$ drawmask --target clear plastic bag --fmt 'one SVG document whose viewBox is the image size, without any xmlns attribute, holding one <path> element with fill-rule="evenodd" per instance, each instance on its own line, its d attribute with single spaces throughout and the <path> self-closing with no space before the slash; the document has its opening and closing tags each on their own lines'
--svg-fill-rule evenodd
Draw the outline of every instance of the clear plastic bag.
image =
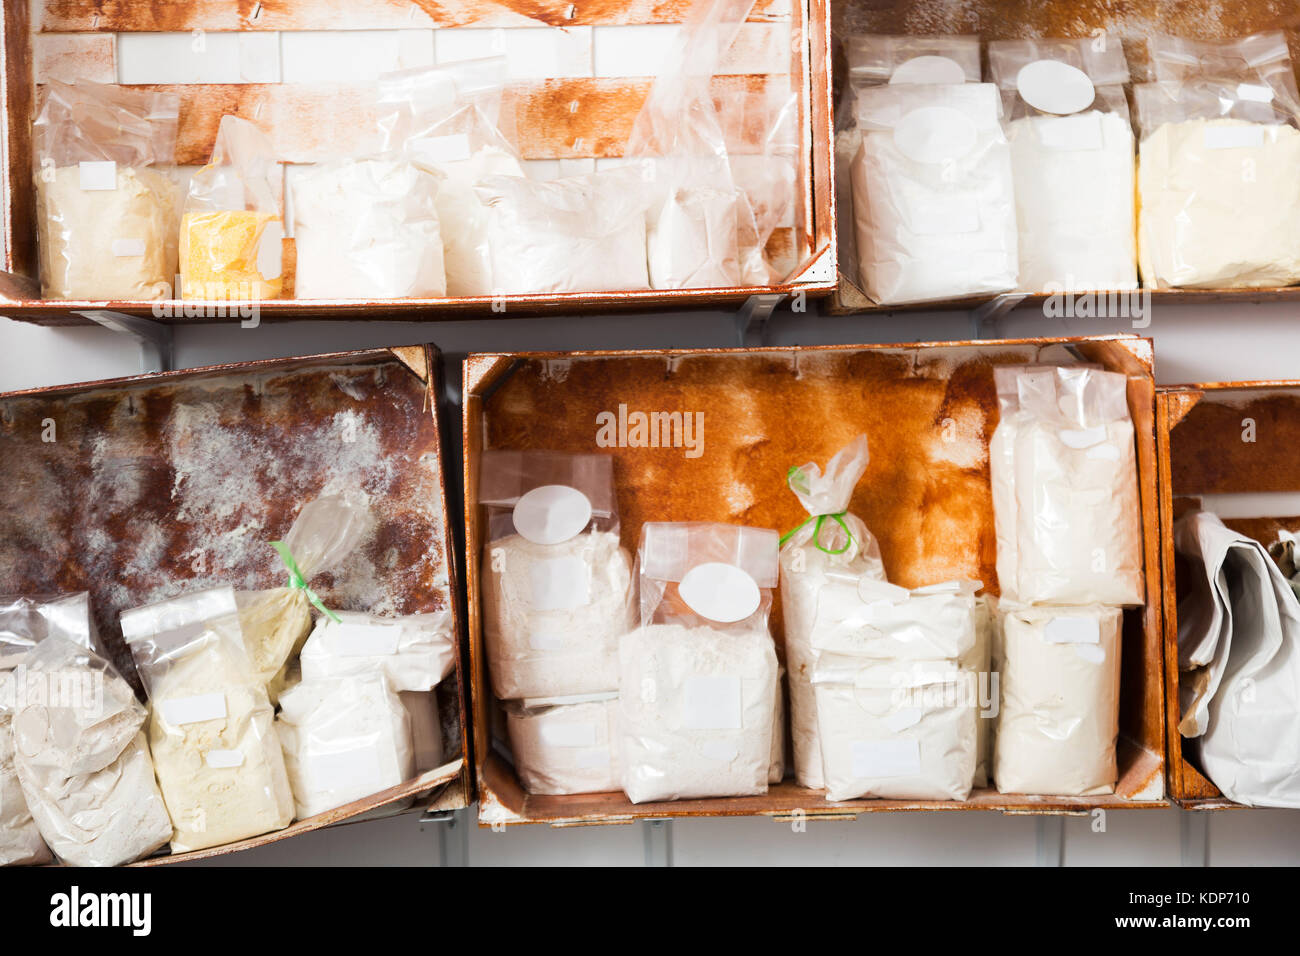
<svg viewBox="0 0 1300 956">
<path fill-rule="evenodd" d="M 385 675 L 395 691 L 432 691 L 451 671 L 455 662 L 455 638 L 451 616 L 448 611 L 392 617 L 345 611 L 336 613 L 337 621 L 322 615 L 298 656 L 303 680 L 309 682 L 379 673 Z"/>
<path fill-rule="evenodd" d="M 507 703 L 505 710 L 512 758 L 521 783 L 529 793 L 550 795 L 617 791 L 620 787 L 621 776 L 618 758 L 618 693 L 611 692 L 571 697 L 534 699 Z"/>
<path fill-rule="evenodd" d="M 67 84 L 53 79 L 46 81 L 33 125 L 38 242 L 43 297 L 54 299 L 141 300 L 164 298 L 170 294 L 177 267 L 176 239 L 180 197 L 176 182 L 156 167 L 173 164 L 179 112 L 179 96 L 87 82 Z"/>
<path fill-rule="evenodd" d="M 654 200 L 654 191 L 635 167 L 620 167 L 589 175 L 539 182 L 509 176 L 486 176 L 474 187 L 482 203 L 489 208 L 489 242 L 492 260 L 493 294 L 545 294 L 628 291 L 649 288 L 646 248 L 646 215 Z"/>
<path fill-rule="evenodd" d="M 1134 86 L 1134 100 L 1141 136 L 1138 179 L 1140 272 L 1147 287 L 1223 288 L 1284 286 L 1300 281 L 1300 179 L 1293 174 L 1300 163 L 1300 100 L 1284 34 L 1279 31 L 1224 41 L 1196 41 L 1157 35 L 1148 40 L 1157 82 Z"/>
<path fill-rule="evenodd" d="M 957 661 L 967 655 L 975 645 L 976 593 L 982 585 L 977 581 L 950 581 L 909 590 L 875 578 L 839 575 L 833 585 L 822 591 L 810 640 L 814 652 L 858 657 L 867 660 Z"/>
<path fill-rule="evenodd" d="M 962 670 L 952 661 L 865 662 L 862 658 L 826 654 L 818 658 L 813 675 L 820 723 L 827 799 L 833 801 L 868 798 L 964 801 L 970 795 L 977 759 L 975 675 Z"/>
<path fill-rule="evenodd" d="M 867 436 L 859 435 L 827 463 L 825 474 L 815 462 L 791 469 L 786 480 L 810 517 L 783 538 L 780 556 L 781 589 L 796 779 L 801 787 L 823 789 L 821 753 L 816 720 L 816 702 L 811 680 L 815 654 L 812 641 L 816 627 L 824 620 L 821 597 L 825 588 L 856 587 L 856 578 L 885 580 L 885 572 L 877 541 L 858 517 L 847 512 L 855 487 L 869 464 Z"/>
<path fill-rule="evenodd" d="M 488 296 L 494 292 L 488 212 L 474 189 L 476 182 L 489 176 L 526 177 L 523 162 L 515 143 L 513 121 L 500 107 L 508 67 L 505 57 L 491 57 L 387 74 L 379 78 L 381 121 L 386 149 L 440 176 L 436 201 L 448 296 Z"/>
<path fill-rule="evenodd" d="M 859 279 L 866 293 L 881 304 L 903 304 L 1006 292 L 1016 287 L 1018 271 L 1017 228 L 1010 148 L 1001 126 L 1001 108 L 996 85 L 970 83 L 957 85 L 894 85 L 860 90 L 856 97 L 856 120 L 862 143 L 849 166 Z"/>
<path fill-rule="evenodd" d="M 1003 96 L 1007 137 L 1010 142 L 1019 233 L 1019 288 L 1033 292 L 1136 289 L 1137 285 L 1134 140 L 1124 87 L 1130 76 L 1120 40 L 1103 35 L 1079 39 L 1031 39 L 996 41 L 989 44 L 990 71 Z"/>
<path fill-rule="evenodd" d="M 483 453 L 478 500 L 486 509 L 489 532 L 482 560 L 484 636 L 494 693 L 502 699 L 569 696 L 610 691 L 618 688 L 617 639 L 636 624 L 631 557 L 621 546 L 612 457 L 541 451 L 488 450 Z"/>
<path fill-rule="evenodd" d="M 269 136 L 254 124 L 232 115 L 222 116 L 212 159 L 191 178 L 181 226 L 179 257 L 183 296 L 188 299 L 253 301 L 278 298 L 282 291 L 282 259 L 283 221 L 278 194 L 283 175 Z"/>
<path fill-rule="evenodd" d="M 157 777 L 173 823 L 172 850 L 178 853 L 224 844 L 286 827 L 293 819 L 294 805 L 279 739 L 273 725 L 274 711 L 246 653 L 234 590 L 221 586 L 123 612 L 120 625 L 150 699 L 149 739 Z"/>
<path fill-rule="evenodd" d="M 1116 747 L 1118 728 L 1122 611 L 1115 607 L 1008 608 L 1003 604 L 1002 639 L 1001 703 L 994 747 L 994 777 L 999 792 L 1058 795 L 1093 795 L 1113 792 L 1117 778 Z"/>
<path fill-rule="evenodd" d="M 402 702 L 383 672 L 327 679 L 306 679 L 283 694 L 276 726 L 284 751 L 284 756 L 299 819 L 310 817 L 396 786 L 415 776 L 415 768 L 410 719 Z"/>
<path fill-rule="evenodd" d="M 41 833 L 59 859 L 77 866 L 117 866 L 148 855 L 169 841 L 173 829 L 154 776 L 154 769 L 142 727 L 147 716 L 130 687 L 104 658 L 60 635 L 44 638 L 24 659 L 25 682 L 12 716 L 14 762 L 27 805 Z"/>
<path fill-rule="evenodd" d="M 765 793 L 772 767 L 778 664 L 767 622 L 778 577 L 778 534 L 768 529 L 705 523 L 648 523 L 643 526 L 638 558 L 642 626 L 624 636 L 619 645 L 622 786 L 631 802 Z"/>
</svg>

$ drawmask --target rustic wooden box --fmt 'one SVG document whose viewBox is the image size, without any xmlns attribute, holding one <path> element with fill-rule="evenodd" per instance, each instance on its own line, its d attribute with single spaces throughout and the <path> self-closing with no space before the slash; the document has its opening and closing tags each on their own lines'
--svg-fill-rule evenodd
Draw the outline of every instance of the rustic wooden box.
<svg viewBox="0 0 1300 956">
<path fill-rule="evenodd" d="M 1164 796 L 1164 688 L 1151 341 L 1126 335 L 1086 339 L 1047 339 L 874 346 L 470 355 L 464 367 L 464 436 L 471 687 L 480 819 L 485 825 L 626 823 L 640 818 L 750 815 L 843 818 L 870 811 L 992 809 L 1016 813 L 1080 813 L 1093 809 L 1167 806 Z M 891 581 L 909 587 L 957 577 L 980 578 L 996 593 L 995 548 L 987 444 L 998 419 L 993 364 L 1073 360 L 1093 361 L 1129 376 L 1129 406 L 1136 430 L 1146 569 L 1147 607 L 1125 613 L 1118 793 L 1101 797 L 1042 797 L 977 790 L 966 803 L 862 800 L 834 803 L 787 780 L 759 796 L 632 805 L 621 792 L 566 796 L 529 795 L 522 789 L 509 762 L 493 748 L 494 700 L 482 640 L 478 566 L 487 522 L 477 500 L 480 455 L 486 447 L 609 453 L 615 460 L 623 544 L 634 552 L 645 520 L 705 520 L 790 529 L 807 517 L 784 483 L 788 467 L 811 460 L 824 461 L 861 430 L 870 436 L 871 464 L 850 507 L 878 537 Z M 705 450 L 699 458 L 687 459 L 682 449 L 596 448 L 596 415 L 624 405 L 630 410 L 703 411 Z M 772 627 L 780 645 L 779 596 Z"/>
<path fill-rule="evenodd" d="M 978 34 L 982 41 L 1031 37 L 1089 37 L 1103 30 L 1123 41 L 1134 83 L 1149 80 L 1146 38 L 1154 32 L 1204 39 L 1234 37 L 1272 30 L 1286 31 L 1294 63 L 1300 68 L 1300 23 L 1292 5 L 1262 0 L 1243 0 L 1227 5 L 1211 0 L 1134 0 L 1122 3 L 1097 3 L 1084 0 L 968 0 L 959 4 L 944 0 L 834 0 L 832 14 L 833 85 L 837 98 L 848 71 L 840 46 L 847 36 L 866 33 L 907 34 Z M 1196 304 L 1228 302 L 1300 301 L 1300 286 L 1263 289 L 1150 290 L 1156 304 Z M 833 313 L 974 309 L 988 298 L 970 298 L 918 305 L 879 306 L 843 273 L 828 306 Z M 1041 308 L 1047 295 L 1010 293 L 1017 305 Z"/>
<path fill-rule="evenodd" d="M 116 82 L 123 75 L 122 44 L 167 32 L 185 48 L 199 36 L 239 51 L 277 50 L 276 35 L 317 44 L 333 42 L 308 31 L 346 31 L 343 48 L 302 47 L 293 71 L 285 51 L 268 54 L 270 66 L 248 51 L 257 67 L 241 70 L 240 52 L 233 52 L 235 75 L 220 83 L 155 84 L 151 88 L 176 90 L 182 97 L 177 163 L 185 166 L 207 163 L 221 115 L 234 112 L 270 128 L 281 159 L 294 165 L 367 150 L 364 135 L 375 126 L 362 104 L 371 79 L 340 82 L 330 69 L 346 74 L 356 58 L 376 57 L 376 73 L 423 62 L 392 51 L 427 43 L 429 57 L 445 40 L 461 54 L 485 56 L 495 47 L 520 60 L 524 75 L 509 86 L 504 107 L 515 114 L 525 160 L 574 161 L 581 169 L 620 155 L 653 77 L 624 75 L 627 69 L 653 70 L 657 36 L 641 32 L 684 19 L 690 0 L 614 4 L 581 2 L 420 4 L 397 0 L 280 0 L 264 3 L 207 1 L 141 5 L 97 0 L 13 0 L 0 11 L 4 129 L 0 138 L 4 207 L 0 314 L 49 324 L 84 323 L 75 311 L 104 309 L 174 321 L 214 321 L 155 313 L 152 302 L 41 300 L 38 282 L 30 126 L 37 85 L 47 76 Z M 385 311 L 417 319 L 738 304 L 756 293 L 825 295 L 835 287 L 830 155 L 829 26 L 824 0 L 759 0 L 714 84 L 717 101 L 742 108 L 747 98 L 799 91 L 801 140 L 793 225 L 776 232 L 767 248 L 790 271 L 784 281 L 765 287 L 398 300 L 268 300 L 259 304 L 263 318 L 362 318 Z M 759 153 L 761 132 L 755 123 L 741 123 L 730 148 L 736 155 Z M 599 63 L 592 51 L 592 35 L 616 44 Z M 392 55 L 376 51 L 389 38 Z M 621 53 L 641 53 L 628 65 Z M 292 82 L 306 72 L 313 82 Z"/>
<path fill-rule="evenodd" d="M 97 627 L 119 670 L 140 687 L 117 620 L 120 611 L 198 588 L 223 584 L 249 590 L 283 586 L 286 576 L 269 542 L 284 537 L 301 505 L 321 495 L 357 488 L 370 496 L 375 533 L 337 574 L 325 572 L 311 581 L 329 607 L 403 614 L 450 609 L 460 635 L 459 577 L 445 502 L 443 447 L 437 418 L 438 352 L 431 345 L 252 362 L 0 394 L 0 483 L 9 490 L 0 504 L 0 593 L 90 592 Z M 276 831 L 230 845 L 145 861 L 155 863 L 209 857 L 284 839 L 410 799 L 439 810 L 465 807 L 473 800 L 460 640 L 455 671 L 437 689 L 445 763 L 399 786 Z"/>
<path fill-rule="evenodd" d="M 1167 716 L 1169 794 L 1182 806 L 1192 809 L 1219 809 L 1242 806 L 1226 798 L 1187 756 L 1178 727 L 1180 716 L 1179 696 L 1177 582 L 1182 570 L 1173 542 L 1174 519 L 1200 504 L 1203 495 L 1254 495 L 1246 510 L 1257 516 L 1223 519 L 1226 525 L 1268 547 L 1278 539 L 1279 530 L 1300 531 L 1300 516 L 1270 495 L 1290 496 L 1300 490 L 1300 382 L 1293 381 L 1196 384 L 1158 390 L 1156 418 L 1160 474 Z M 1242 438 L 1251 421 L 1251 442 Z"/>
</svg>

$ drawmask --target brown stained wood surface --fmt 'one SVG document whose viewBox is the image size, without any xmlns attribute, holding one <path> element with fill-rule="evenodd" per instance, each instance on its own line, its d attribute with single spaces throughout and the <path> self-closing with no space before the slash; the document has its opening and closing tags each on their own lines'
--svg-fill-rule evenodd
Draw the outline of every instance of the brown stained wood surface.
<svg viewBox="0 0 1300 956">
<path fill-rule="evenodd" d="M 681 21 L 690 10 L 691 0 L 467 0 L 463 2 L 421 0 L 194 0 L 42 0 L 36 27 L 45 32 L 124 31 L 188 31 L 194 29 L 232 31 L 405 29 L 434 27 L 571 26 L 643 24 Z M 758 0 L 750 17 L 753 22 L 789 19 L 790 0 Z"/>
<path fill-rule="evenodd" d="M 1222 391 L 1208 393 L 1171 432 L 1170 464 L 1173 495 L 1300 491 L 1300 385 L 1290 390 Z M 1245 441 L 1250 435 L 1253 421 L 1253 441 Z"/>
</svg>

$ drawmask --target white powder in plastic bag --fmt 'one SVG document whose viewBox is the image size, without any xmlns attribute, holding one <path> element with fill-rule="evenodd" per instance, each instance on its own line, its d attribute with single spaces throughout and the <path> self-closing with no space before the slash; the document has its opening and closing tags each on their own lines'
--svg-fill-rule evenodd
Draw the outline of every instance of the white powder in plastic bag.
<svg viewBox="0 0 1300 956">
<path fill-rule="evenodd" d="M 451 296 L 485 296 L 493 293 L 489 211 L 473 188 L 478 181 L 490 176 L 525 177 L 525 171 L 515 154 L 498 146 L 484 145 L 466 158 L 432 165 L 446 177 L 437 195 L 437 208 L 442 237 L 447 294 Z"/>
<path fill-rule="evenodd" d="M 51 855 L 28 808 L 15 765 L 10 714 L 0 711 L 0 866 L 21 865 L 39 865 L 50 862 Z"/>
<path fill-rule="evenodd" d="M 515 768 L 526 791 L 537 794 L 570 794 L 615 791 L 620 788 L 617 723 L 619 706 L 616 692 L 607 694 L 510 702 L 506 706 L 507 726 Z"/>
<path fill-rule="evenodd" d="M 737 237 L 737 194 L 703 187 L 675 189 L 651 217 L 647 239 L 650 284 L 655 289 L 672 288 L 733 287 L 743 284 Z"/>
<path fill-rule="evenodd" d="M 299 660 L 303 681 L 311 681 L 379 673 L 385 675 L 395 691 L 430 691 L 451 671 L 455 661 L 455 639 L 450 614 L 445 612 L 389 617 L 356 612 L 336 611 L 339 622 L 322 615 L 300 653 Z"/>
</svg>

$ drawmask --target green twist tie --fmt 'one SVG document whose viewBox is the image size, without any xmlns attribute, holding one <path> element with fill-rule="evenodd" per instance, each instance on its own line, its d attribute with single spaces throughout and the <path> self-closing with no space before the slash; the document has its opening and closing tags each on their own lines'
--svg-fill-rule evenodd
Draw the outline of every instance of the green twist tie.
<svg viewBox="0 0 1300 956">
<path fill-rule="evenodd" d="M 846 511 L 827 515 L 810 516 L 798 526 L 785 534 L 780 539 L 779 544 L 783 546 L 786 542 L 811 522 L 816 522 L 813 537 L 813 543 L 817 549 L 828 555 L 837 555 L 845 553 L 855 542 L 852 534 L 844 520 Z M 844 546 L 838 549 L 829 549 L 821 544 L 820 539 L 824 523 L 829 518 L 836 522 L 845 533 L 846 539 Z"/>
<path fill-rule="evenodd" d="M 309 602 L 323 614 L 336 623 L 342 623 L 342 619 L 336 614 L 325 606 L 317 594 L 308 586 L 303 574 L 292 555 L 287 545 L 282 541 L 274 541 L 269 544 L 277 551 L 289 573 L 289 580 L 288 587 L 303 590 Z"/>
</svg>

